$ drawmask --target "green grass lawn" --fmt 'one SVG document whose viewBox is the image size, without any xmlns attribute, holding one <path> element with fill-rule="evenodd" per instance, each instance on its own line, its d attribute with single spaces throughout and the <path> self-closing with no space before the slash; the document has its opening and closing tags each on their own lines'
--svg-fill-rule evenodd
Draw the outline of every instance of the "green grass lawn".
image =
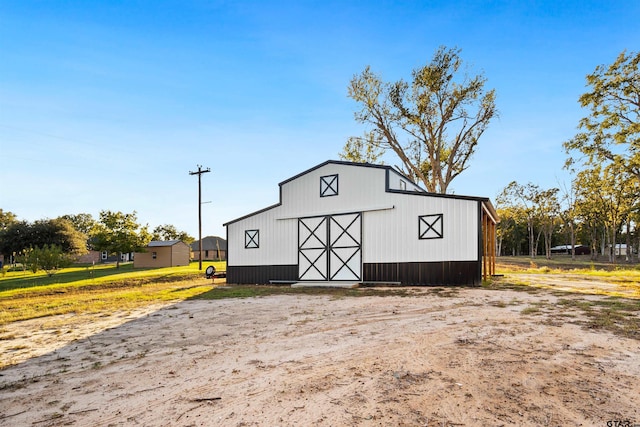
<svg viewBox="0 0 640 427">
<path fill-rule="evenodd" d="M 29 271 L 12 271 L 0 276 L 0 325 L 16 321 L 60 314 L 126 310 L 156 302 L 188 299 L 213 288 L 213 280 L 205 278 L 204 271 L 209 265 L 213 265 L 218 271 L 226 269 L 226 262 L 204 262 L 202 271 L 198 271 L 198 262 L 193 262 L 189 266 L 153 269 L 134 269 L 131 263 L 121 264 L 119 269 L 113 264 L 103 264 L 95 266 L 80 266 L 64 269 L 50 277 L 44 272 L 33 273 Z"/>
<path fill-rule="evenodd" d="M 0 298 L 7 291 L 21 292 L 27 288 L 50 287 L 48 288 L 80 287 L 119 282 L 128 282 L 170 279 L 204 276 L 204 271 L 209 265 L 213 265 L 217 270 L 226 270 L 226 262 L 203 262 L 203 271 L 198 271 L 198 262 L 193 262 L 188 266 L 161 268 L 133 268 L 133 263 L 121 263 L 120 268 L 116 268 L 114 264 L 104 264 L 81 266 L 66 268 L 49 277 L 44 271 L 39 271 L 35 274 L 30 271 L 11 271 L 0 277 Z"/>
</svg>

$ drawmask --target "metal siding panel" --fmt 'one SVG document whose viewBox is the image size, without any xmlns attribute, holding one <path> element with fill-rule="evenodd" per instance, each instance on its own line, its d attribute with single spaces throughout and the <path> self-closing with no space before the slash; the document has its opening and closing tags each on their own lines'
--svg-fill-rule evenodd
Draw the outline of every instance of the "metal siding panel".
<svg viewBox="0 0 640 427">
<path fill-rule="evenodd" d="M 362 271 L 363 277 L 363 281 L 365 282 L 372 281 L 371 277 L 375 277 L 375 265 L 368 264 L 364 264 L 363 267 L 363 273 Z"/>
<path fill-rule="evenodd" d="M 363 265 L 364 277 L 363 281 L 374 282 L 401 282 L 402 285 L 431 285 L 435 286 L 446 285 L 476 285 L 480 283 L 477 273 L 477 261 L 446 261 L 442 262 L 412 263 L 368 263 Z"/>
<path fill-rule="evenodd" d="M 363 261 L 368 263 L 383 262 L 420 262 L 477 260 L 477 201 L 435 197 L 387 193 L 390 202 L 396 207 L 392 210 L 364 212 Z M 418 216 L 443 213 L 443 238 L 423 240 L 418 239 Z"/>
<path fill-rule="evenodd" d="M 296 179 L 286 183 L 281 187 L 282 203 L 282 209 L 278 211 L 282 217 L 307 217 L 317 215 L 328 215 L 339 211 L 344 212 L 348 211 L 359 212 L 369 206 L 376 206 L 386 199 L 385 186 L 385 169 L 359 167 L 337 164 L 328 164 Z M 339 174 L 338 196 L 320 197 L 320 177 L 335 174 Z"/>
<path fill-rule="evenodd" d="M 297 265 L 257 265 L 255 266 L 232 266 L 227 268 L 227 283 L 232 284 L 268 284 L 272 281 L 296 281 L 297 275 Z"/>
<path fill-rule="evenodd" d="M 397 263 L 376 263 L 374 264 L 363 264 L 363 280 L 375 282 L 375 281 L 382 282 L 400 282 L 398 272 L 399 271 Z"/>
<path fill-rule="evenodd" d="M 293 220 L 276 220 L 279 215 L 280 207 L 275 208 L 227 225 L 228 236 L 227 240 L 228 248 L 232 255 L 228 261 L 228 265 L 281 265 L 297 263 L 297 222 Z M 248 249 L 244 247 L 245 239 L 244 234 L 246 230 L 255 230 L 259 230 L 259 247 Z"/>
</svg>

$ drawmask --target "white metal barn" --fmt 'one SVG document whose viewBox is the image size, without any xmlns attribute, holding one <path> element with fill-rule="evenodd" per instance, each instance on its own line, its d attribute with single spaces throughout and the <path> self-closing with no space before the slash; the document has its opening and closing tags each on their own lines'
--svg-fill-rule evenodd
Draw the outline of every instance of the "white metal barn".
<svg viewBox="0 0 640 427">
<path fill-rule="evenodd" d="M 276 204 L 224 224 L 227 229 L 227 283 L 258 284 L 290 282 L 347 281 L 354 283 L 397 283 L 405 285 L 434 285 L 479 284 L 483 276 L 494 273 L 495 259 L 495 225 L 498 217 L 489 199 L 483 198 L 429 193 L 389 166 L 333 161 L 327 161 L 280 183 L 280 201 Z"/>
</svg>

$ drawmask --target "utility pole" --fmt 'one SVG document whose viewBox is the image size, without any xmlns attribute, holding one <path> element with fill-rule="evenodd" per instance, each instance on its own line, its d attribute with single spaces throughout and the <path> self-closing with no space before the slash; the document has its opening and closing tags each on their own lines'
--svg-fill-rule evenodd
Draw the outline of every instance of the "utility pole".
<svg viewBox="0 0 640 427">
<path fill-rule="evenodd" d="M 202 174 L 210 172 L 210 168 L 202 169 L 202 165 L 198 165 L 198 172 L 189 172 L 190 175 L 198 175 L 198 211 L 199 233 L 199 270 L 202 271 L 202 254 L 203 250 L 202 243 L 202 222 L 201 207 L 202 203 L 201 198 L 201 176 Z"/>
</svg>

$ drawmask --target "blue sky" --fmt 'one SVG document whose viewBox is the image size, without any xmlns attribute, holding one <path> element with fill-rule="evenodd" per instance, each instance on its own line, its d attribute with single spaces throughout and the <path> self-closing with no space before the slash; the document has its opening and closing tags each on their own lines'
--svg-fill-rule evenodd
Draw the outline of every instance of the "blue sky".
<svg viewBox="0 0 640 427">
<path fill-rule="evenodd" d="M 346 96 L 350 78 L 368 65 L 386 81 L 410 78 L 411 70 L 429 62 L 438 46 L 458 47 L 471 73 L 485 73 L 488 88 L 496 88 L 499 114 L 482 137 L 470 168 L 451 184 L 454 193 L 494 198 L 510 181 L 532 182 L 548 189 L 570 179 L 562 167 L 566 157 L 561 144 L 575 134 L 579 119 L 588 113 L 578 105 L 578 97 L 585 92 L 585 76 L 601 64 L 610 64 L 622 50 L 640 50 L 640 2 L 633 0 L 601 1 L 195 1 L 58 1 L 0 0 L 0 207 L 27 221 L 87 212 L 97 218 L 101 210 L 137 212 L 139 221 L 151 227 L 168 223 L 197 237 L 197 177 L 188 175 L 199 164 L 212 169 L 202 177 L 203 206 L 203 235 L 226 235 L 222 223 L 278 202 L 278 183 L 326 160 L 337 159 L 348 137 L 361 135 L 365 129 L 352 118 L 357 105 Z"/>
</svg>

